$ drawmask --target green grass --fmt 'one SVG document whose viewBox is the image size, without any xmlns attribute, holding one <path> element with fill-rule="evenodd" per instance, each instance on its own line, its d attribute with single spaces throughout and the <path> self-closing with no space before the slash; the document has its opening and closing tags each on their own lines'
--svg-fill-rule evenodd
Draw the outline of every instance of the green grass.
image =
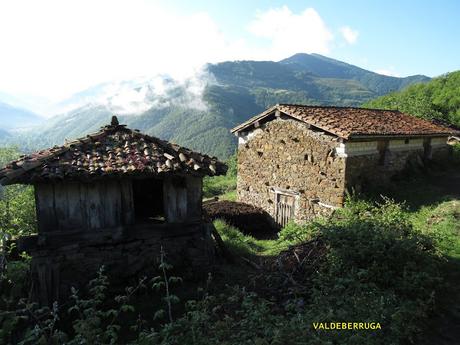
<svg viewBox="0 0 460 345">
<path fill-rule="evenodd" d="M 236 190 L 231 190 L 219 196 L 219 198 L 220 200 L 235 201 L 237 200 L 237 194 Z"/>
<path fill-rule="evenodd" d="M 287 241 L 273 240 L 265 240 L 257 239 L 249 235 L 244 234 L 237 228 L 228 224 L 223 220 L 218 219 L 214 221 L 214 225 L 225 243 L 231 252 L 238 255 L 250 257 L 251 256 L 268 256 L 277 255 L 281 251 L 288 248 L 289 244 Z"/>
<path fill-rule="evenodd" d="M 203 180 L 203 195 L 204 199 L 219 197 L 219 199 L 225 200 L 236 201 L 236 188 L 237 184 L 236 180 L 237 168 L 236 153 L 226 161 L 228 168 L 227 174 L 222 176 L 205 177 Z"/>
<path fill-rule="evenodd" d="M 415 228 L 434 239 L 442 253 L 450 257 L 460 259 L 460 200 L 449 200 L 433 206 L 425 206 L 419 209 L 418 211 L 411 213 L 411 220 Z"/>
</svg>

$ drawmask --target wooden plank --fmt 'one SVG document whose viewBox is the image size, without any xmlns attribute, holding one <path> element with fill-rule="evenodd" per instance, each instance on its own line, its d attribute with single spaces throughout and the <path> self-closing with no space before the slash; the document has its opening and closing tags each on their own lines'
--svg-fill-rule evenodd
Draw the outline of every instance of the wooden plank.
<svg viewBox="0 0 460 345">
<path fill-rule="evenodd" d="M 54 186 L 55 211 L 55 213 L 59 229 L 61 231 L 65 230 L 68 226 L 67 222 L 68 218 L 67 197 L 67 192 L 64 183 L 55 183 Z"/>
<path fill-rule="evenodd" d="M 38 224 L 38 230 L 43 233 L 53 231 L 59 231 L 54 205 L 54 188 L 52 184 L 37 184 L 35 187 L 37 216 Z"/>
<path fill-rule="evenodd" d="M 104 227 L 113 227 L 121 225 L 121 207 L 122 209 L 121 199 L 120 184 L 115 181 L 109 181 L 105 182 L 102 186 L 103 190 L 104 210 L 103 208 L 104 218 Z"/>
<path fill-rule="evenodd" d="M 65 184 L 67 196 L 67 216 L 68 216 L 66 228 L 67 231 L 74 230 L 85 230 L 86 228 L 85 218 L 82 212 L 79 183 L 74 182 L 70 182 Z"/>
<path fill-rule="evenodd" d="M 80 208 L 81 215 L 82 217 L 81 221 L 82 227 L 87 232 L 90 228 L 87 203 L 88 205 L 88 183 L 80 183 L 79 186 Z"/>
<path fill-rule="evenodd" d="M 192 221 L 196 220 L 200 220 L 202 215 L 202 177 L 187 176 L 187 218 Z"/>
<path fill-rule="evenodd" d="M 176 191 L 176 198 L 177 220 L 178 222 L 182 222 L 186 220 L 187 218 L 187 190 L 186 186 L 180 186 L 176 185 L 175 187 Z"/>
<path fill-rule="evenodd" d="M 119 183 L 120 189 L 119 187 L 120 195 L 121 209 L 121 213 L 122 223 L 126 225 L 130 225 L 135 223 L 135 218 L 134 207 L 132 187 L 132 181 L 124 179 L 126 180 L 120 180 Z"/>
<path fill-rule="evenodd" d="M 101 219 L 102 213 L 101 196 L 100 185 L 97 183 L 91 183 L 87 185 L 87 203 L 86 201 L 87 209 L 88 223 L 90 229 L 98 229 L 102 227 L 102 223 Z"/>
<path fill-rule="evenodd" d="M 164 207 L 165 217 L 168 223 L 169 222 L 174 222 L 177 220 L 176 205 L 176 191 L 172 183 L 172 178 L 168 177 L 164 179 L 163 187 L 164 203 Z"/>
<path fill-rule="evenodd" d="M 188 198 L 187 191 L 187 181 L 184 179 L 176 177 L 166 178 L 163 185 L 164 191 L 164 205 L 166 218 L 168 222 L 183 222 L 187 220 L 187 202 Z"/>
</svg>

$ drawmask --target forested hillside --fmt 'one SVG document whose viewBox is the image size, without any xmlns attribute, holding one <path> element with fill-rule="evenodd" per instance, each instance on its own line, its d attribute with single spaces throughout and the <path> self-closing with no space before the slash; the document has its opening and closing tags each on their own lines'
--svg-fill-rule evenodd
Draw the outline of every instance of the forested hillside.
<svg viewBox="0 0 460 345">
<path fill-rule="evenodd" d="M 408 84 L 428 81 L 429 77 L 419 76 L 400 78 L 385 76 L 316 54 L 297 54 L 280 62 L 266 61 L 234 61 L 207 65 L 202 73 L 184 81 L 176 81 L 166 76 L 158 76 L 148 79 L 125 81 L 114 84 L 101 84 L 77 94 L 60 104 L 66 108 L 75 107 L 71 110 L 52 118 L 44 124 L 29 132 L 17 132 L 0 139 L 0 143 L 15 144 L 27 151 L 63 143 L 65 139 L 70 139 L 85 135 L 108 123 L 112 114 L 116 114 L 123 123 L 149 134 L 225 159 L 235 151 L 236 141 L 229 129 L 277 103 L 297 103 L 319 105 L 355 106 L 391 91 L 399 90 Z"/>
<path fill-rule="evenodd" d="M 436 78 L 427 83 L 423 84 L 412 85 L 400 92 L 394 92 L 363 104 L 366 107 L 385 109 L 395 109 L 424 118 L 431 119 L 436 119 L 460 126 L 460 71 L 456 71 Z"/>
</svg>

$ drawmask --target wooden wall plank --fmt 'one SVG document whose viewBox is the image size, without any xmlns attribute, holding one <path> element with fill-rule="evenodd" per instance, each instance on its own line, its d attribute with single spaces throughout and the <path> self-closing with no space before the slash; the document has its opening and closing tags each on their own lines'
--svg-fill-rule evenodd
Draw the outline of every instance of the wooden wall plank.
<svg viewBox="0 0 460 345">
<path fill-rule="evenodd" d="M 38 224 L 38 228 L 39 232 L 43 232 L 58 231 L 59 229 L 57 222 L 57 218 L 55 213 L 54 202 L 54 188 L 52 184 L 36 184 L 35 187 L 36 198 L 37 204 L 36 204 Z"/>
<path fill-rule="evenodd" d="M 86 228 L 86 224 L 85 219 L 82 213 L 81 201 L 80 196 L 80 190 L 79 183 L 74 182 L 70 182 L 65 184 L 65 188 L 67 193 L 67 209 L 68 214 L 67 225 L 65 230 L 80 230 L 84 231 Z"/>
<path fill-rule="evenodd" d="M 173 186 L 171 176 L 164 179 L 163 187 L 164 207 L 165 217 L 167 222 L 174 222 L 177 220 L 176 205 L 176 192 Z"/>
<path fill-rule="evenodd" d="M 176 197 L 177 221 L 181 222 L 186 220 L 187 218 L 188 207 L 187 206 L 187 188 L 185 180 L 183 184 L 179 184 L 174 186 L 176 190 Z"/>
<path fill-rule="evenodd" d="M 86 203 L 87 207 L 88 224 L 90 229 L 98 229 L 102 227 L 102 223 L 101 218 L 102 214 L 101 195 L 100 185 L 96 183 L 88 183 L 87 186 L 87 201 Z"/>
<path fill-rule="evenodd" d="M 55 183 L 54 186 L 55 210 L 55 211 L 60 232 L 64 230 L 68 227 L 68 207 L 67 194 L 66 185 L 63 183 Z"/>
<path fill-rule="evenodd" d="M 164 192 L 164 206 L 166 218 L 167 222 L 184 222 L 187 218 L 187 211 L 188 207 L 187 205 L 188 201 L 186 181 L 180 179 L 176 177 L 169 177 L 164 180 L 163 188 Z"/>
<path fill-rule="evenodd" d="M 119 187 L 121 202 L 121 213 L 122 223 L 125 225 L 130 225 L 135 223 L 134 203 L 133 200 L 132 184 L 131 180 L 124 179 L 119 181 L 120 189 Z"/>
<path fill-rule="evenodd" d="M 187 218 L 191 221 L 196 221 L 201 219 L 202 215 L 202 177 L 188 176 L 187 179 Z"/>
<path fill-rule="evenodd" d="M 104 227 L 114 227 L 119 225 L 122 223 L 121 216 L 121 207 L 122 209 L 120 185 L 117 181 L 111 180 L 105 182 L 103 185 L 104 194 L 103 192 L 104 206 L 103 210 L 104 214 Z"/>
</svg>

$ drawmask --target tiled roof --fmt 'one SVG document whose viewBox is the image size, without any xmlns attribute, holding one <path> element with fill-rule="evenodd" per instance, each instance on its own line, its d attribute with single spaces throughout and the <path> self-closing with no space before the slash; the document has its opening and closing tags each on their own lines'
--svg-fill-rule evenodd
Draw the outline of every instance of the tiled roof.
<svg viewBox="0 0 460 345">
<path fill-rule="evenodd" d="M 278 104 L 232 129 L 233 133 L 238 132 L 271 115 L 276 111 L 280 112 L 342 138 L 346 139 L 350 139 L 361 136 L 429 136 L 444 135 L 446 136 L 458 133 L 456 130 L 394 110 L 385 110 L 345 107 L 308 106 L 304 105 Z"/>
<path fill-rule="evenodd" d="M 114 117 L 111 124 L 104 127 L 98 132 L 65 144 L 24 156 L 0 169 L 0 184 L 23 183 L 31 183 L 39 181 L 67 179 L 91 179 L 106 176 L 146 175 L 175 174 L 191 174 L 200 176 L 225 174 L 227 167 L 214 157 L 210 157 L 127 128 L 123 125 L 118 125 L 118 120 Z"/>
</svg>

